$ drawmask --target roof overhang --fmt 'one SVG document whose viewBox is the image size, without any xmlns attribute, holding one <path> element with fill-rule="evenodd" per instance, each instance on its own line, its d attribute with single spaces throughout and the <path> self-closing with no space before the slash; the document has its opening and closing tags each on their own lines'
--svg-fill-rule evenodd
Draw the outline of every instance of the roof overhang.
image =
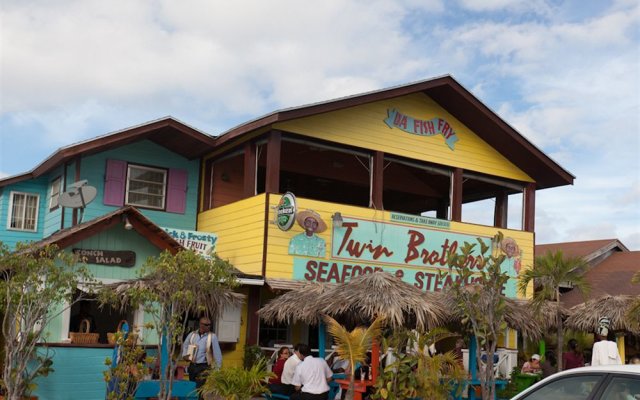
<svg viewBox="0 0 640 400">
<path fill-rule="evenodd" d="M 67 248 L 79 242 L 109 229 L 119 224 L 125 225 L 125 218 L 128 220 L 134 230 L 155 246 L 161 250 L 167 250 L 174 254 L 185 248 L 160 227 L 147 218 L 135 208 L 131 206 L 126 206 L 94 219 L 69 228 L 63 229 L 40 241 L 33 243 L 30 248 L 36 249 L 44 247 L 48 245 L 54 245 L 62 249 Z"/>
<path fill-rule="evenodd" d="M 289 109 L 280 110 L 240 125 L 218 136 L 215 141 L 216 147 L 242 141 L 246 135 L 277 123 L 329 112 L 369 103 L 421 92 L 434 100 L 486 142 L 535 180 L 538 189 L 541 189 L 573 184 L 575 177 L 540 150 L 479 100 L 451 76 L 445 76 L 390 88 Z"/>
<path fill-rule="evenodd" d="M 108 134 L 92 139 L 61 148 L 29 172 L 5 178 L 0 181 L 0 187 L 41 176 L 57 166 L 70 161 L 80 156 L 86 156 L 118 147 L 142 140 L 149 140 L 174 152 L 188 159 L 196 159 L 210 152 L 213 148 L 215 142 L 214 138 L 187 125 L 171 117 L 166 117 L 161 119 Z"/>
</svg>

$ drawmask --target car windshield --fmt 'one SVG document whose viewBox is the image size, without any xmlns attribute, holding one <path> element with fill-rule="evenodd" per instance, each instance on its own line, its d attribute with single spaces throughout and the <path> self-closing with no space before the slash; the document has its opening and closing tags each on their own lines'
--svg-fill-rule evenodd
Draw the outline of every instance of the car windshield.
<svg viewBox="0 0 640 400">
<path fill-rule="evenodd" d="M 522 399 L 531 400 L 586 400 L 590 395 L 602 377 L 601 374 L 588 375 L 584 375 L 561 377 L 537 389 L 524 397 Z"/>
</svg>

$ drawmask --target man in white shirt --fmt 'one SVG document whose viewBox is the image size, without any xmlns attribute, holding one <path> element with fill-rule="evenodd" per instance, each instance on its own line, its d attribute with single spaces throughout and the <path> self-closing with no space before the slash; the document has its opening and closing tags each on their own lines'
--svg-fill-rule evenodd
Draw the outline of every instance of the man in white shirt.
<svg viewBox="0 0 640 400">
<path fill-rule="evenodd" d="M 606 365 L 621 365 L 622 363 L 621 358 L 616 343 L 607 340 L 608 331 L 608 327 L 602 325 L 598 327 L 596 334 L 598 341 L 593 345 L 591 365 L 593 366 Z"/>
<path fill-rule="evenodd" d="M 304 400 L 328 400 L 328 395 L 330 388 L 328 384 L 332 377 L 333 373 L 324 359 L 312 357 L 309 346 L 303 344 L 298 347 L 298 354 L 303 360 L 297 367 L 293 379 L 293 384 L 297 392 L 291 395 L 291 400 L 297 399 Z"/>
<path fill-rule="evenodd" d="M 292 394 L 295 390 L 293 384 L 293 379 L 296 368 L 301 362 L 298 351 L 300 344 L 296 344 L 293 349 L 293 354 L 287 360 L 284 365 L 283 370 L 281 377 L 281 381 L 283 388 L 286 393 L 282 393 L 288 395 Z"/>
<path fill-rule="evenodd" d="M 205 316 L 199 319 L 199 329 L 190 333 L 185 340 L 183 344 L 182 353 L 183 359 L 191 362 L 188 368 L 189 380 L 196 382 L 196 388 L 200 388 L 206 380 L 207 374 L 210 368 L 220 368 L 222 363 L 222 355 L 217 336 L 211 330 L 211 320 Z"/>
</svg>

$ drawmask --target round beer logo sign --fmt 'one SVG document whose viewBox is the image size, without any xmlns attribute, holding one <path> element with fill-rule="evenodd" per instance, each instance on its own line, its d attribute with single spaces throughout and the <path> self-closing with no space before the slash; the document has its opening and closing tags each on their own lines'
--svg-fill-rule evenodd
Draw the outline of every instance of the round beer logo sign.
<svg viewBox="0 0 640 400">
<path fill-rule="evenodd" d="M 292 192 L 286 192 L 281 198 L 276 208 L 276 223 L 279 228 L 284 231 L 288 231 L 293 225 L 295 221 L 296 208 L 296 204 L 295 197 Z"/>
</svg>

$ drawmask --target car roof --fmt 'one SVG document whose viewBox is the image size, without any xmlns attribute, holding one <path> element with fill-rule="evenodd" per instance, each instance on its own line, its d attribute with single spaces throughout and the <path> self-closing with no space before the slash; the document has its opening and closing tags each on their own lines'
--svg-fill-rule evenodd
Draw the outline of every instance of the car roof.
<svg viewBox="0 0 640 400">
<path fill-rule="evenodd" d="M 640 365 L 605 365 L 601 366 L 590 366 L 571 369 L 562 371 L 558 373 L 551 375 L 551 377 L 557 377 L 563 375 L 568 375 L 576 373 L 602 372 L 609 373 L 619 372 L 623 373 L 627 373 L 640 374 Z"/>
<path fill-rule="evenodd" d="M 593 366 L 583 367 L 566 370 L 553 374 L 546 378 L 538 382 L 516 395 L 513 399 L 520 399 L 525 397 L 539 387 L 545 385 L 549 382 L 567 376 L 583 375 L 593 373 L 610 373 L 625 374 L 640 375 L 640 365 L 606 365 L 604 366 Z"/>
</svg>

